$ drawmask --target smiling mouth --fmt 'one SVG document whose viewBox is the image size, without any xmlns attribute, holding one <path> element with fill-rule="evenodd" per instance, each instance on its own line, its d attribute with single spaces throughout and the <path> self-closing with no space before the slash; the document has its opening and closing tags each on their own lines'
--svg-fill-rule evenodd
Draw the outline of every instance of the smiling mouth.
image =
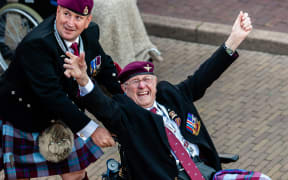
<svg viewBox="0 0 288 180">
<path fill-rule="evenodd" d="M 146 92 L 141 92 L 137 93 L 138 96 L 142 96 L 149 95 L 149 91 L 144 91 Z"/>
<path fill-rule="evenodd" d="M 76 31 L 74 29 L 68 28 L 64 26 L 65 31 L 70 32 Z"/>
</svg>

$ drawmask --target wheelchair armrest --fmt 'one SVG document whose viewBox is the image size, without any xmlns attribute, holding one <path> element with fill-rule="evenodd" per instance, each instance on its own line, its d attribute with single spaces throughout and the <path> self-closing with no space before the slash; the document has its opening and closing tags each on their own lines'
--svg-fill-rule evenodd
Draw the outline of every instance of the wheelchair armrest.
<svg viewBox="0 0 288 180">
<path fill-rule="evenodd" d="M 219 156 L 221 163 L 226 163 L 235 162 L 239 159 L 239 155 L 235 154 L 224 153 L 220 153 Z"/>
</svg>

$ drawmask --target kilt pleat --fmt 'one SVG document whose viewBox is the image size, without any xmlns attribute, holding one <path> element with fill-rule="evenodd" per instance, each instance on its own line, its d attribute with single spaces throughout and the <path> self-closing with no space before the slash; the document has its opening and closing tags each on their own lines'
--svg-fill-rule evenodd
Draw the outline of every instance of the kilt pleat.
<svg viewBox="0 0 288 180">
<path fill-rule="evenodd" d="M 58 163 L 54 163 L 46 161 L 42 155 L 40 154 L 37 140 L 40 133 L 34 133 L 24 132 L 20 130 L 13 127 L 13 125 L 0 119 L 0 169 L 4 169 L 6 179 L 30 178 L 48 176 L 62 174 L 81 170 L 86 168 L 90 164 L 98 159 L 103 153 L 101 149 L 96 145 L 93 142 L 91 138 L 89 138 L 85 141 L 76 135 L 75 134 L 74 141 L 74 145 L 71 153 L 67 159 Z"/>
</svg>

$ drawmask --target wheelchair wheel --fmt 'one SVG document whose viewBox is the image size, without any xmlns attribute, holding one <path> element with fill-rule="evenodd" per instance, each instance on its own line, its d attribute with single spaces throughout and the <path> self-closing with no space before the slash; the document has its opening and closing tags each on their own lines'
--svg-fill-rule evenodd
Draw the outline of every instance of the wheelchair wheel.
<svg viewBox="0 0 288 180">
<path fill-rule="evenodd" d="M 3 6 L 0 10 L 0 74 L 2 68 L 2 72 L 6 70 L 10 61 L 9 57 L 5 57 L 4 53 L 8 51 L 4 50 L 11 50 L 11 51 L 15 50 L 20 41 L 24 38 L 24 36 L 28 33 L 35 27 L 43 20 L 39 14 L 35 11 L 29 7 L 25 5 L 17 3 L 13 3 Z"/>
</svg>

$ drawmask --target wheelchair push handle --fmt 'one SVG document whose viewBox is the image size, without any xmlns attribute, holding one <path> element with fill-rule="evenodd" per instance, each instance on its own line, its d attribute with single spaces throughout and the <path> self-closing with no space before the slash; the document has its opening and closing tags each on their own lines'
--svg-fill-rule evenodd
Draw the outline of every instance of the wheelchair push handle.
<svg viewBox="0 0 288 180">
<path fill-rule="evenodd" d="M 114 159 L 108 159 L 106 162 L 107 170 L 106 174 L 103 174 L 102 176 L 102 180 L 115 180 L 119 179 L 119 173 L 121 165 L 119 162 Z"/>
</svg>

